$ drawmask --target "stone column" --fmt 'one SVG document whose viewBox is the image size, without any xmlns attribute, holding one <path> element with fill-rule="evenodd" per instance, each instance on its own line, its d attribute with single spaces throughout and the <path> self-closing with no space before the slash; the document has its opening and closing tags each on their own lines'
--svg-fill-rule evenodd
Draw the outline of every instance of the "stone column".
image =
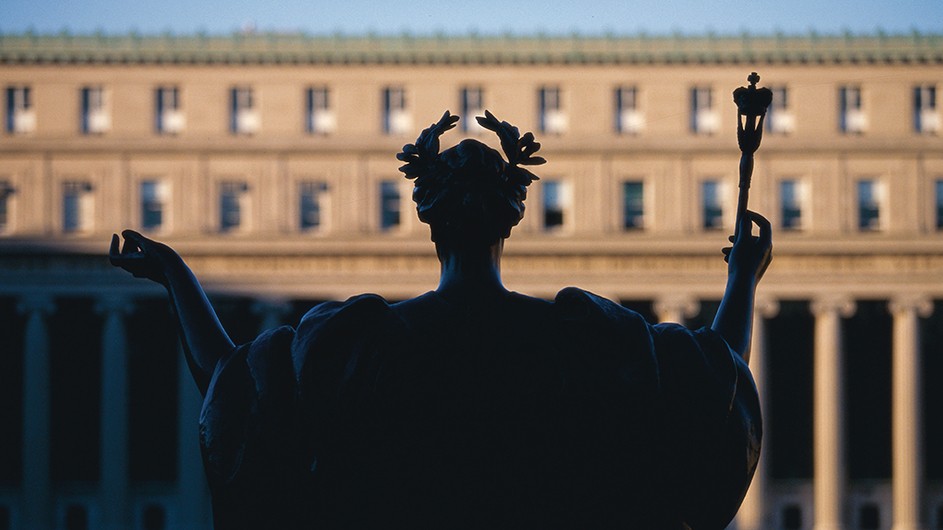
<svg viewBox="0 0 943 530">
<path fill-rule="evenodd" d="M 177 522 L 173 527 L 182 530 L 202 530 L 206 528 L 207 509 L 208 499 L 199 440 L 199 417 L 202 405 L 202 398 L 197 386 L 193 381 L 182 347 L 178 341 L 178 428 L 177 511 Z"/>
<path fill-rule="evenodd" d="M 667 296 L 656 300 L 653 306 L 653 309 L 660 323 L 670 322 L 681 323 L 687 318 L 693 317 L 697 314 L 700 305 L 698 301 L 690 297 L 682 296 Z"/>
<path fill-rule="evenodd" d="M 811 309 L 815 317 L 814 350 L 814 530 L 842 530 L 845 501 L 845 485 L 846 475 L 844 453 L 842 367 L 843 348 L 841 330 L 841 318 L 852 316 L 856 307 L 853 300 L 842 297 L 829 297 L 813 301 Z"/>
<path fill-rule="evenodd" d="M 892 464 L 893 530 L 921 530 L 922 482 L 920 390 L 921 391 L 919 317 L 927 317 L 932 313 L 933 305 L 929 299 L 917 296 L 898 297 L 890 301 L 889 309 L 893 316 L 892 413 Z"/>
<path fill-rule="evenodd" d="M 761 409 L 763 413 L 764 446 L 771 430 L 768 411 L 768 396 L 766 392 L 766 370 L 767 362 L 766 349 L 767 345 L 765 319 L 775 317 L 779 310 L 778 302 L 771 299 L 758 299 L 755 303 L 750 361 L 749 363 L 758 391 Z M 764 448 L 761 453 L 753 480 L 736 519 L 737 530 L 761 530 L 772 527 L 770 515 L 767 511 L 767 452 Z"/>
<path fill-rule="evenodd" d="M 260 333 L 269 329 L 276 328 L 284 324 L 284 318 L 289 313 L 291 308 L 289 303 L 276 299 L 260 299 L 252 303 L 252 311 L 256 314 L 262 317 L 259 329 Z"/>
<path fill-rule="evenodd" d="M 49 530 L 53 527 L 50 466 L 50 350 L 47 317 L 56 309 L 50 296 L 38 294 L 25 296 L 19 303 L 19 310 L 26 315 L 24 342 L 24 402 L 22 462 L 24 505 L 22 515 L 23 527 L 38 530 Z"/>
<path fill-rule="evenodd" d="M 121 530 L 127 527 L 130 520 L 128 492 L 129 487 L 128 382 L 128 352 L 124 317 L 131 311 L 131 301 L 125 297 L 113 295 L 99 299 L 95 309 L 104 315 L 102 342 L 101 439 L 101 475 L 100 528 L 107 530 Z"/>
</svg>

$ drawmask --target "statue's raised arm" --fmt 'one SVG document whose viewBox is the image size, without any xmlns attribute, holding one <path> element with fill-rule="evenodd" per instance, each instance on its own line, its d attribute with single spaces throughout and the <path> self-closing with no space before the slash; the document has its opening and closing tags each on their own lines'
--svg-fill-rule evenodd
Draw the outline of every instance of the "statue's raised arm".
<svg viewBox="0 0 943 530">
<path fill-rule="evenodd" d="M 742 216 L 735 235 L 730 237 L 733 246 L 722 249 L 728 264 L 728 276 L 724 296 L 719 307 L 711 328 L 722 336 L 731 348 L 741 356 L 745 361 L 749 361 L 755 293 L 758 284 L 771 262 L 772 240 L 770 223 L 766 218 L 756 212 L 745 210 Z M 752 224 L 758 225 L 760 235 L 752 236 Z"/>
<path fill-rule="evenodd" d="M 119 248 L 120 239 L 117 234 L 113 235 L 109 255 L 110 263 L 127 271 L 136 277 L 149 279 L 162 285 L 167 289 L 173 310 L 179 324 L 182 342 L 191 373 L 201 392 L 205 393 L 218 360 L 232 352 L 235 346 L 221 324 L 204 291 L 195 276 L 177 252 L 165 244 L 150 239 L 132 230 L 122 231 L 124 245 Z"/>
</svg>

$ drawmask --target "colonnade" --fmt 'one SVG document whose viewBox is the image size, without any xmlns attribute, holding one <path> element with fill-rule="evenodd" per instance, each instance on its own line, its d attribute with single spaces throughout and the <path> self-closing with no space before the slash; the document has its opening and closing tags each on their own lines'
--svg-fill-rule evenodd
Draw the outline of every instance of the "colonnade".
<svg viewBox="0 0 943 530">
<path fill-rule="evenodd" d="M 813 505 L 812 528 L 816 530 L 844 530 L 852 527 L 848 517 L 847 481 L 843 383 L 842 376 L 844 352 L 841 319 L 854 315 L 856 304 L 850 297 L 830 296 L 814 299 L 809 307 L 814 317 L 813 446 Z M 908 295 L 891 299 L 887 306 L 893 318 L 892 381 L 892 508 L 890 516 L 893 530 L 919 530 L 925 527 L 922 518 L 923 483 L 921 454 L 921 397 L 919 317 L 929 317 L 933 308 L 932 301 L 925 297 Z M 757 530 L 780 527 L 769 501 L 768 459 L 762 456 L 756 475 L 736 521 L 737 530 Z M 765 319 L 773 317 L 777 310 L 775 302 L 758 301 L 754 321 L 754 334 L 750 365 L 760 392 L 761 403 L 766 404 L 764 386 L 767 376 Z"/>
<path fill-rule="evenodd" d="M 129 475 L 128 347 L 125 320 L 133 307 L 131 298 L 119 295 L 108 295 L 96 300 L 95 309 L 103 318 L 102 336 L 100 428 L 100 477 L 93 526 L 105 530 L 125 530 L 132 520 Z M 50 349 L 48 318 L 56 309 L 52 296 L 44 294 L 23 296 L 19 304 L 20 311 L 25 314 L 24 352 L 23 488 L 19 527 L 40 530 L 57 528 L 56 516 L 57 512 L 50 463 L 51 436 Z M 177 447 L 178 463 L 176 500 L 166 527 L 187 530 L 205 529 L 208 518 L 205 481 L 198 441 L 197 425 L 201 402 L 199 392 L 192 383 L 183 354 L 177 356 L 180 376 L 178 388 L 179 431 Z"/>
</svg>

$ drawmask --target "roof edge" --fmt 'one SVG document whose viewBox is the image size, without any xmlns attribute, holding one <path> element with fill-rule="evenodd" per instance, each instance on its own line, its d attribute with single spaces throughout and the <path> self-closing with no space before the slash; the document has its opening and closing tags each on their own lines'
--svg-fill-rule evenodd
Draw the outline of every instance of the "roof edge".
<svg viewBox="0 0 943 530">
<path fill-rule="evenodd" d="M 311 35 L 300 33 L 236 33 L 229 35 L 190 34 L 186 35 L 94 34 L 39 34 L 27 32 L 15 34 L 0 34 L 0 63 L 9 64 L 419 64 L 756 64 L 912 63 L 917 64 L 943 64 L 943 34 L 910 33 L 906 34 L 790 34 L 754 35 L 747 33 L 736 35 L 700 34 L 636 35 L 488 35 L 470 34 L 450 36 L 443 34 L 419 35 Z"/>
</svg>

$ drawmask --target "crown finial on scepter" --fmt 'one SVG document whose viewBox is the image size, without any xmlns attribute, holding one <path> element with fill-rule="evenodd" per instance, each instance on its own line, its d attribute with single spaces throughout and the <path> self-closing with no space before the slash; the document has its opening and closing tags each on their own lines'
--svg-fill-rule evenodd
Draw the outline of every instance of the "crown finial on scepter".
<svg viewBox="0 0 943 530">
<path fill-rule="evenodd" d="M 755 151 L 759 148 L 762 138 L 765 116 L 772 99 L 772 92 L 768 87 L 757 88 L 760 77 L 756 72 L 752 72 L 747 78 L 750 86 L 737 88 L 733 93 L 733 98 L 738 110 L 738 120 L 737 135 L 741 156 L 739 172 L 739 193 L 737 211 L 735 233 L 739 234 L 741 217 L 746 212 L 754 164 L 753 160 Z"/>
<path fill-rule="evenodd" d="M 756 84 L 760 81 L 760 77 L 756 72 L 752 72 L 747 78 L 749 85 L 748 87 L 739 87 L 733 93 L 734 100 L 737 105 L 739 114 L 744 117 L 752 117 L 754 122 L 756 117 L 765 116 L 767 109 L 771 103 L 772 97 L 772 93 L 770 89 L 766 88 L 757 88 Z"/>
<path fill-rule="evenodd" d="M 751 89 L 751 90 L 756 88 L 756 84 L 760 81 L 760 76 L 756 73 L 758 72 L 752 72 L 748 77 L 747 79 L 750 84 L 749 88 Z"/>
</svg>

